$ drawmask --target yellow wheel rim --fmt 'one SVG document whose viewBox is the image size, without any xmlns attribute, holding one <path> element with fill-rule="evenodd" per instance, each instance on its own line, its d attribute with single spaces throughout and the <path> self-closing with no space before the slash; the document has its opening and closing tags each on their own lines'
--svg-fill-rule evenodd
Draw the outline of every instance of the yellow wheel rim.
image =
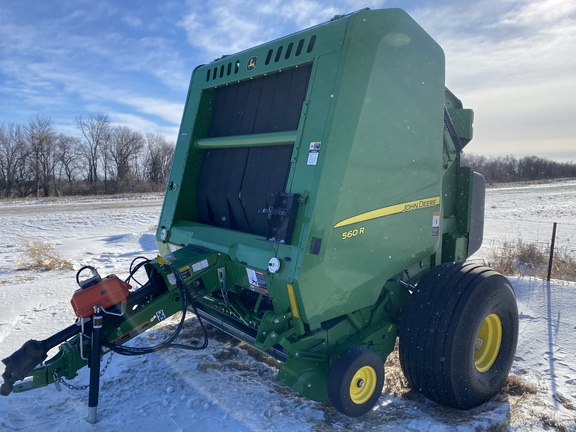
<svg viewBox="0 0 576 432">
<path fill-rule="evenodd" d="M 481 373 L 489 370 L 494 363 L 500 350 L 502 339 L 502 325 L 499 317 L 495 314 L 489 314 L 484 320 L 476 337 L 474 360 L 476 369 Z"/>
<path fill-rule="evenodd" d="M 368 401 L 375 391 L 377 380 L 376 370 L 369 366 L 364 366 L 355 373 L 350 384 L 350 399 L 356 404 L 362 404 Z"/>
</svg>

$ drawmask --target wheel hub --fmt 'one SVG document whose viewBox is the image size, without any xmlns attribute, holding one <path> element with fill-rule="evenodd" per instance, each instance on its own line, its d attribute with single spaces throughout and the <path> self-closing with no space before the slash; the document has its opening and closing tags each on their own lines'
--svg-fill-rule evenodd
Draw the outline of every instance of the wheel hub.
<svg viewBox="0 0 576 432">
<path fill-rule="evenodd" d="M 495 314 L 489 314 L 483 321 L 476 338 L 474 360 L 475 366 L 478 371 L 482 373 L 488 371 L 494 363 L 500 350 L 502 339 L 502 324 L 500 318 Z"/>
<path fill-rule="evenodd" d="M 376 372 L 371 366 L 364 366 L 357 371 L 351 381 L 350 386 L 350 399 L 356 404 L 362 404 L 369 400 L 375 390 L 377 382 L 377 377 Z"/>
</svg>

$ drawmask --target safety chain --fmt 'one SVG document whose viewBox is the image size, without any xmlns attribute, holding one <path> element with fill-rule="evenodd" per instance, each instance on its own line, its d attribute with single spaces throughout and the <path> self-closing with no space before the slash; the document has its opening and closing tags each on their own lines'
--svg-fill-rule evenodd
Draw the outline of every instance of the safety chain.
<svg viewBox="0 0 576 432">
<path fill-rule="evenodd" d="M 62 377 L 58 376 L 57 372 L 53 371 L 52 375 L 54 379 L 54 383 L 56 387 L 57 391 L 61 391 L 60 383 L 69 389 L 74 390 L 86 390 L 91 386 L 87 385 L 79 386 L 75 386 L 65 381 Z M 100 373 L 101 378 L 105 373 L 112 360 L 114 353 L 112 350 L 111 353 L 106 362 Z"/>
</svg>

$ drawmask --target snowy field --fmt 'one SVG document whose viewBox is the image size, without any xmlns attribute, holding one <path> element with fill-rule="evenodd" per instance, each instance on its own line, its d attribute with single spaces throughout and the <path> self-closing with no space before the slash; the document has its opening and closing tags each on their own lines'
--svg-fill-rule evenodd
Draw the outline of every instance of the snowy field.
<svg viewBox="0 0 576 432">
<path fill-rule="evenodd" d="M 391 395 L 388 381 L 377 406 L 363 417 L 354 419 L 343 416 L 325 403 L 315 403 L 297 394 L 276 379 L 277 363 L 212 328 L 209 347 L 205 351 L 193 352 L 172 349 L 142 357 L 123 357 L 116 354 L 102 378 L 98 411 L 99 422 L 94 425 L 86 422 L 88 392 L 63 388 L 60 393 L 53 386 L 0 398 L 0 430 L 5 431 L 186 431 L 463 431 L 576 430 L 576 283 L 556 280 L 548 282 L 526 276 L 510 278 L 517 295 L 520 317 L 520 338 L 512 373 L 537 392 L 517 395 L 510 391 L 475 409 L 464 412 L 442 407 L 413 392 Z M 0 359 L 8 356 L 30 338 L 41 340 L 74 322 L 70 299 L 75 289 L 75 271 L 61 270 L 46 272 L 25 269 L 24 241 L 38 240 L 55 245 L 62 257 L 73 262 L 76 269 L 85 264 L 97 267 L 102 275 L 114 273 L 125 278 L 131 260 L 137 256 L 155 257 L 154 228 L 160 211 L 161 196 L 127 199 L 1 202 L 0 210 Z M 559 222 L 557 245 L 574 249 L 569 239 L 576 239 L 576 180 L 550 183 L 492 188 L 487 191 L 485 244 L 474 259 L 482 259 L 502 238 L 549 242 L 553 222 Z M 170 335 L 174 320 L 139 337 L 144 345 L 154 344 Z M 198 336 L 197 320 L 191 316 L 179 340 L 189 343 Z M 77 386 L 89 383 L 87 367 L 71 383 Z"/>
</svg>

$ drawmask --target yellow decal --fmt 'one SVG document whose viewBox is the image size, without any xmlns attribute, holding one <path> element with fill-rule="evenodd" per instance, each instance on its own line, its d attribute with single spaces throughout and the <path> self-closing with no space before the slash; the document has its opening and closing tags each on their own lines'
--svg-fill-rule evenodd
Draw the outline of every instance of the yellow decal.
<svg viewBox="0 0 576 432">
<path fill-rule="evenodd" d="M 258 58 L 257 56 L 254 56 L 249 59 L 247 64 L 246 69 L 247 72 L 251 72 L 254 70 L 255 70 Z"/>
<path fill-rule="evenodd" d="M 191 277 L 192 276 L 189 265 L 184 267 L 178 269 L 178 270 L 183 280 Z"/>
<path fill-rule="evenodd" d="M 160 265 L 166 265 L 170 264 L 170 261 L 169 261 L 165 258 L 159 255 L 156 258 L 156 262 Z"/>
<path fill-rule="evenodd" d="M 440 196 L 432 197 L 398 204 L 366 212 L 341 221 L 334 225 L 334 228 L 338 228 L 356 223 L 392 215 L 402 213 L 433 207 L 440 205 Z"/>
<path fill-rule="evenodd" d="M 344 240 L 355 237 L 359 235 L 363 235 L 365 233 L 365 229 L 364 227 L 360 227 L 360 228 L 343 232 L 342 235 L 341 239 Z"/>
<path fill-rule="evenodd" d="M 287 284 L 288 293 L 293 317 L 295 318 L 299 318 L 299 314 L 298 311 L 295 297 L 293 287 L 291 284 Z"/>
</svg>

